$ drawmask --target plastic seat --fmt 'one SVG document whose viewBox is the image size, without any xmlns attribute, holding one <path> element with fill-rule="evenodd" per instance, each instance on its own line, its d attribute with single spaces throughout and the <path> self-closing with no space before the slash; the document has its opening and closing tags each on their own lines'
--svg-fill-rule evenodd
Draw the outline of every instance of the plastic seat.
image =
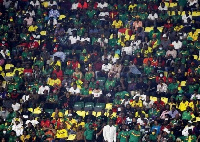
<svg viewBox="0 0 200 142">
<path fill-rule="evenodd" d="M 155 101 L 153 102 L 157 101 L 157 97 L 150 96 L 150 100 Z"/>
<path fill-rule="evenodd" d="M 164 97 L 161 97 L 161 99 L 166 105 L 168 102 L 168 98 Z"/>
<path fill-rule="evenodd" d="M 100 87 L 103 87 L 106 80 L 106 78 L 104 77 L 98 77 L 97 80 L 99 83 Z"/>
<path fill-rule="evenodd" d="M 170 3 L 169 5 L 169 2 L 164 2 L 166 7 L 169 7 Z"/>
<path fill-rule="evenodd" d="M 77 102 L 74 104 L 74 108 L 77 112 L 77 110 L 82 110 L 83 107 L 84 109 L 84 102 Z"/>
<path fill-rule="evenodd" d="M 154 29 L 153 28 L 153 27 L 146 27 L 145 30 L 145 32 L 149 32 Z"/>
<path fill-rule="evenodd" d="M 186 86 L 186 81 L 181 81 L 181 85 L 180 83 L 181 86 Z"/>
<path fill-rule="evenodd" d="M 96 103 L 94 110 L 94 111 L 98 112 L 105 108 L 105 103 Z"/>
<path fill-rule="evenodd" d="M 94 111 L 92 113 L 93 116 L 96 116 L 97 113 Z M 88 111 L 84 114 L 87 115 L 88 115 Z"/>
<path fill-rule="evenodd" d="M 105 109 L 107 110 L 111 110 L 112 108 L 112 103 L 107 103 Z"/>
<path fill-rule="evenodd" d="M 51 114 L 55 111 L 52 109 L 45 109 L 45 113 L 46 112 L 50 114 Z"/>
<path fill-rule="evenodd" d="M 200 12 L 196 11 L 193 11 L 192 14 L 192 16 L 199 16 L 200 14 Z"/>
<path fill-rule="evenodd" d="M 94 107 L 94 103 L 92 102 L 88 102 L 86 103 L 85 104 L 85 108 L 84 109 L 85 111 L 92 110 Z"/>
<path fill-rule="evenodd" d="M 177 6 L 177 2 L 172 2 L 174 3 L 170 3 L 169 6 L 171 8 L 176 7 Z"/>
<path fill-rule="evenodd" d="M 42 31 L 41 30 L 40 35 L 45 36 L 46 35 L 46 31 Z"/>
<path fill-rule="evenodd" d="M 79 111 L 75 112 L 78 113 L 76 114 L 84 118 L 86 114 L 86 112 L 84 111 Z"/>
</svg>

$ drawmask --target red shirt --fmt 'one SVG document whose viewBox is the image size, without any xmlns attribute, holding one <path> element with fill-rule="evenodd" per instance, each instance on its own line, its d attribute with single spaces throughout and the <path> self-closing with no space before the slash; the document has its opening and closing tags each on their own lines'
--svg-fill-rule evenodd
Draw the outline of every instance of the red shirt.
<svg viewBox="0 0 200 142">
<path fill-rule="evenodd" d="M 78 6 L 78 8 L 83 9 L 87 9 L 88 7 L 88 3 L 86 2 L 83 3 L 83 6 L 79 1 Z"/>
<path fill-rule="evenodd" d="M 116 124 L 122 124 L 122 122 L 126 120 L 126 117 L 122 118 L 123 117 L 118 117 L 116 121 Z"/>
<path fill-rule="evenodd" d="M 163 82 L 167 83 L 166 82 L 166 77 L 165 76 L 163 77 L 156 76 L 156 80 L 157 84 L 162 78 Z"/>
<path fill-rule="evenodd" d="M 31 49 L 37 49 L 39 47 L 39 43 L 36 41 L 32 42 L 31 41 L 28 45 L 28 48 Z"/>
<path fill-rule="evenodd" d="M 45 120 L 47 121 L 42 120 L 40 124 L 41 124 L 42 127 L 49 127 L 50 123 L 50 120 Z"/>
<path fill-rule="evenodd" d="M 73 62 L 75 61 L 70 62 L 72 63 L 72 69 L 76 70 L 74 69 L 78 68 L 79 64 L 79 62 L 77 61 Z"/>
<path fill-rule="evenodd" d="M 59 120 L 61 119 L 55 120 L 57 119 L 54 119 L 50 122 L 54 124 L 55 127 L 56 125 L 57 129 L 60 128 L 61 121 Z"/>
<path fill-rule="evenodd" d="M 118 14 L 118 12 L 109 12 L 109 15 L 110 19 L 114 20 L 115 18 Z"/>
<path fill-rule="evenodd" d="M 56 73 L 55 74 L 57 75 L 57 79 L 58 77 L 62 82 L 63 78 L 63 71 L 62 70 L 56 71 L 58 70 L 53 70 L 52 74 Z"/>
<path fill-rule="evenodd" d="M 159 110 L 165 106 L 165 104 L 162 100 L 160 102 L 156 101 L 154 102 L 157 106 L 158 111 Z"/>
<path fill-rule="evenodd" d="M 23 73 L 25 74 L 28 73 L 33 73 L 33 70 L 31 69 L 24 69 Z"/>
</svg>

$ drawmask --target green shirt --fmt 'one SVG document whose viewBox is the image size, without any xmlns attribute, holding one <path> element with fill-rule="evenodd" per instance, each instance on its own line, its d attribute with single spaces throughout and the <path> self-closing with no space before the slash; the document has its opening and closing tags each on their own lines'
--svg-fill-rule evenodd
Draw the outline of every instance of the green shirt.
<svg viewBox="0 0 200 142">
<path fill-rule="evenodd" d="M 96 11 L 94 10 L 90 10 L 92 11 L 88 10 L 86 13 L 91 20 L 96 13 Z"/>
<path fill-rule="evenodd" d="M 195 135 L 191 135 L 189 136 L 185 136 L 183 142 L 196 142 L 197 138 Z"/>
<path fill-rule="evenodd" d="M 111 80 L 107 80 L 105 83 L 105 90 L 108 91 L 109 91 L 109 87 L 111 86 L 114 87 L 116 83 L 116 81 L 114 80 L 109 81 Z"/>
<path fill-rule="evenodd" d="M 165 50 L 158 50 L 156 51 L 156 55 L 157 57 L 161 56 L 165 56 L 166 54 Z"/>
<path fill-rule="evenodd" d="M 173 15 L 172 17 L 173 23 L 177 23 L 178 21 L 182 20 L 182 17 L 179 15 Z"/>
<path fill-rule="evenodd" d="M 148 113 L 150 119 L 152 117 L 159 116 L 160 115 L 160 111 L 156 109 L 152 109 L 154 108 L 150 109 Z"/>
<path fill-rule="evenodd" d="M 47 98 L 48 101 L 50 102 L 54 102 L 58 101 L 58 96 L 57 95 L 53 95 L 53 96 L 48 95 Z"/>
<path fill-rule="evenodd" d="M 120 131 L 118 134 L 117 138 L 121 141 L 119 142 L 126 142 L 126 140 L 129 134 L 129 132 L 125 131 Z"/>
<path fill-rule="evenodd" d="M 145 66 L 144 69 L 144 73 L 146 74 L 150 74 L 154 68 L 151 66 Z"/>
<path fill-rule="evenodd" d="M 120 91 L 122 92 L 118 92 L 115 94 L 115 98 L 117 95 L 122 99 L 124 99 L 126 94 L 130 94 L 126 91 Z"/>
<path fill-rule="evenodd" d="M 187 121 L 191 120 L 192 116 L 191 117 L 191 112 L 184 111 L 182 115 L 182 119 L 185 120 L 189 120 Z"/>
<path fill-rule="evenodd" d="M 157 142 L 157 134 L 152 135 L 154 134 L 150 134 L 149 137 L 150 140 L 154 142 Z"/>
<path fill-rule="evenodd" d="M 89 95 L 89 89 L 87 88 L 82 88 L 80 91 L 81 95 Z"/>
<path fill-rule="evenodd" d="M 115 39 L 113 38 L 109 40 L 108 44 L 112 47 L 116 46 L 117 44 L 118 46 L 118 39 Z"/>
<path fill-rule="evenodd" d="M 139 142 L 140 138 L 141 138 L 140 131 L 132 130 L 129 131 L 130 139 L 129 137 L 129 142 Z"/>
<path fill-rule="evenodd" d="M 178 83 L 171 83 L 168 85 L 168 89 L 171 93 L 172 92 L 177 89 L 178 89 Z"/>
<path fill-rule="evenodd" d="M 142 20 L 146 20 L 148 16 L 148 14 L 146 13 L 141 12 L 140 14 L 139 12 L 140 19 Z"/>
<path fill-rule="evenodd" d="M 9 139 L 9 141 L 7 142 L 16 142 L 17 137 L 15 136 L 11 136 L 10 134 Z"/>
<path fill-rule="evenodd" d="M 6 119 L 6 121 L 11 122 L 12 122 L 12 120 L 15 116 L 16 118 L 16 112 L 11 112 L 13 113 L 9 113 Z"/>
<path fill-rule="evenodd" d="M 85 133 L 84 131 L 84 135 L 86 139 L 87 140 L 93 140 L 94 132 L 94 130 L 92 129 L 86 129 Z"/>
</svg>

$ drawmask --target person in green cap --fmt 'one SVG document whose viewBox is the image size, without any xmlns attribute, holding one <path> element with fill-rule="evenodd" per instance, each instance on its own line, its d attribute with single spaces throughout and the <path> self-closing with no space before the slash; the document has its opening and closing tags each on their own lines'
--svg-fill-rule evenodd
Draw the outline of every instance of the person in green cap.
<svg viewBox="0 0 200 142">
<path fill-rule="evenodd" d="M 122 127 L 122 131 L 119 132 L 117 137 L 118 141 L 119 142 L 127 142 L 128 137 L 129 133 L 130 132 L 126 131 L 126 125 L 123 125 Z"/>
<path fill-rule="evenodd" d="M 151 142 L 156 142 L 157 140 L 158 135 L 157 134 L 157 130 L 155 129 L 154 128 L 149 136 L 149 140 L 153 141 Z"/>
<path fill-rule="evenodd" d="M 129 142 L 140 142 L 141 138 L 141 134 L 139 130 L 139 126 L 137 124 L 132 131 L 131 129 L 129 132 Z"/>
</svg>

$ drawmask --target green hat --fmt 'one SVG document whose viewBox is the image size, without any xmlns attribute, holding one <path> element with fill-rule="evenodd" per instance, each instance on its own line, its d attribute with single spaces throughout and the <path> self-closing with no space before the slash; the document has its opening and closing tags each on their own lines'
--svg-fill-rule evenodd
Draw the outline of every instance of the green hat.
<svg viewBox="0 0 200 142">
<path fill-rule="evenodd" d="M 82 52 L 83 53 L 87 53 L 85 48 Z"/>
<path fill-rule="evenodd" d="M 181 88 L 181 91 L 180 89 L 178 93 L 182 94 L 184 92 Z"/>
</svg>

